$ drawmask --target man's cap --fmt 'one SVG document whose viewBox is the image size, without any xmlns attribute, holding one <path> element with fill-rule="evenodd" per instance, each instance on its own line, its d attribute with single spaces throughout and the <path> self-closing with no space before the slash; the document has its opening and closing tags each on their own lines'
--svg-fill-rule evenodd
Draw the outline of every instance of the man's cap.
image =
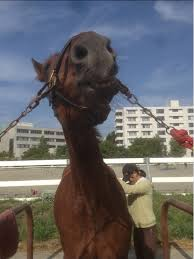
<svg viewBox="0 0 194 259">
<path fill-rule="evenodd" d="M 130 174 L 134 172 L 134 171 L 138 172 L 139 170 L 139 169 L 136 164 L 125 164 L 122 170 L 123 174 Z"/>
</svg>

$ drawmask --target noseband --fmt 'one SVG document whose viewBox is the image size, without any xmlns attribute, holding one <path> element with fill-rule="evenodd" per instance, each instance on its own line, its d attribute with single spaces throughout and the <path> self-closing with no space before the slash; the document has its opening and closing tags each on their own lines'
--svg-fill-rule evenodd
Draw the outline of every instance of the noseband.
<svg viewBox="0 0 194 259">
<path fill-rule="evenodd" d="M 55 97 L 58 97 L 62 102 L 66 107 L 67 105 L 75 108 L 79 110 L 88 110 L 88 107 L 82 106 L 75 103 L 69 99 L 63 96 L 56 88 L 59 81 L 58 75 L 62 62 L 64 56 L 66 52 L 71 45 L 72 41 L 78 36 L 74 36 L 66 43 L 61 52 L 58 58 L 54 68 L 51 73 L 50 77 L 48 81 L 45 85 L 47 85 L 50 90 L 50 97 L 49 99 L 51 104 L 53 105 L 53 100 L 54 102 Z"/>
</svg>

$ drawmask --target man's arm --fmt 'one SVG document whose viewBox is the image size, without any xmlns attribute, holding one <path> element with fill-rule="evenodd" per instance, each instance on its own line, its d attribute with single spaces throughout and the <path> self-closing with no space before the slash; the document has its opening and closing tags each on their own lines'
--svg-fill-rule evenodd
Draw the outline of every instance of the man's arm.
<svg viewBox="0 0 194 259">
<path fill-rule="evenodd" d="M 151 183 L 147 180 L 143 180 L 136 184 L 132 185 L 126 184 L 123 180 L 119 179 L 118 178 L 119 182 L 123 188 L 125 193 L 129 195 L 132 194 L 143 194 L 149 192 L 151 187 Z"/>
</svg>

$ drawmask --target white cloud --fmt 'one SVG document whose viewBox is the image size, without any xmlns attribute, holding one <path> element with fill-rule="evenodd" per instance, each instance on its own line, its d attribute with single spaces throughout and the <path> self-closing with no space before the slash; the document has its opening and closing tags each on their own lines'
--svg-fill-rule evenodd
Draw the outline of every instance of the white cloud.
<svg viewBox="0 0 194 259">
<path fill-rule="evenodd" d="M 0 36 L 11 33 L 16 32 L 29 32 L 34 31 L 36 32 L 41 29 L 41 26 L 46 24 L 48 25 L 43 27 L 45 32 L 45 29 L 49 30 L 51 25 L 53 25 L 56 20 L 61 20 L 65 21 L 70 19 L 70 17 L 77 15 L 73 10 L 66 5 L 61 5 L 61 3 L 57 1 L 54 3 L 50 2 L 44 2 L 39 5 L 35 2 L 30 2 L 27 6 L 24 2 L 18 1 L 0 1 Z"/>
<path fill-rule="evenodd" d="M 192 24 L 193 20 L 192 3 L 192 1 L 156 1 L 154 7 L 154 9 L 158 12 L 162 19 L 163 19 L 166 21 L 174 21 L 187 23 Z"/>
<path fill-rule="evenodd" d="M 176 91 L 176 89 L 180 89 L 185 86 L 188 88 L 188 86 L 192 85 L 192 68 L 182 64 L 169 64 L 167 65 L 159 66 L 155 68 L 155 69 L 152 73 L 149 78 L 145 83 L 144 81 L 144 87 L 148 90 L 159 91 L 157 90 L 170 91 Z"/>
<path fill-rule="evenodd" d="M 111 6 L 111 2 L 103 1 L 100 5 L 96 2 L 90 8 L 88 12 L 86 17 L 78 24 L 72 32 L 71 36 L 76 34 L 82 31 L 95 31 L 101 34 L 114 39 L 125 40 L 139 40 L 145 36 L 152 33 L 149 28 L 142 23 L 138 23 L 130 24 L 123 21 L 119 18 L 118 13 L 118 7 L 116 1 Z M 125 8 L 122 4 L 120 7 Z"/>
</svg>

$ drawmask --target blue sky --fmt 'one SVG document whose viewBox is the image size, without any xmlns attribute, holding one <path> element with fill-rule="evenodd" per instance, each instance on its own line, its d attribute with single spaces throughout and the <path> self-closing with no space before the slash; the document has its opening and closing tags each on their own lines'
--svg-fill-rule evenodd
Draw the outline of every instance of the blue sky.
<svg viewBox="0 0 194 259">
<path fill-rule="evenodd" d="M 170 99 L 179 99 L 182 105 L 191 105 L 193 100 L 192 87 L 193 52 L 192 32 L 193 14 L 192 1 L 185 1 L 89 1 L 72 2 L 54 1 L 0 1 L 0 125 L 6 126 L 12 120 L 16 118 L 42 85 L 35 80 L 35 74 L 31 62 L 32 57 L 40 61 L 44 60 L 51 54 L 62 49 L 66 41 L 73 35 L 83 31 L 93 30 L 111 38 L 113 47 L 116 51 L 118 56 L 119 71 L 118 78 L 125 83 L 138 98 L 141 103 L 146 106 L 165 106 Z M 60 127 L 46 99 L 38 107 L 22 121 L 32 122 L 38 127 Z M 113 104 L 113 110 L 108 119 L 100 128 L 101 133 L 106 134 L 114 129 L 114 110 L 126 104 L 121 98 L 117 97 Z"/>
</svg>

